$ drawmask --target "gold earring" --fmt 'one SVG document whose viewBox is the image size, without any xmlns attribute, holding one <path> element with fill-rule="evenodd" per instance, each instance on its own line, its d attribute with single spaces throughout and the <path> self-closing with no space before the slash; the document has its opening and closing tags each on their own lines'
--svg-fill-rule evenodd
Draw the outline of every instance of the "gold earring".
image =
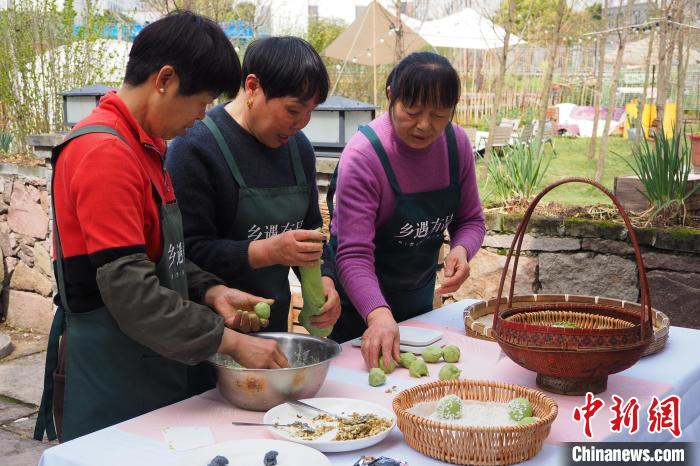
<svg viewBox="0 0 700 466">
<path fill-rule="evenodd" d="M 249 98 L 246 102 L 247 107 L 250 109 L 252 108 L 252 100 L 250 99 Z"/>
</svg>

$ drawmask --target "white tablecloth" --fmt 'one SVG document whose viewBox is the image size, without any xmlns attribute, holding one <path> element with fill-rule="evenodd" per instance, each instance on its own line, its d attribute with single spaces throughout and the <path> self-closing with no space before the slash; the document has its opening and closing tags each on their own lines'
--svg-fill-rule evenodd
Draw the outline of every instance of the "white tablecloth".
<svg viewBox="0 0 700 466">
<path fill-rule="evenodd" d="M 101 466 L 134 465 L 163 466 L 176 464 L 188 453 L 168 450 L 161 433 L 162 428 L 174 426 L 210 426 L 218 442 L 254 436 L 268 437 L 267 431 L 230 426 L 229 420 L 260 420 L 263 413 L 250 413 L 231 406 L 213 389 L 203 394 L 46 450 L 40 461 L 40 466 Z M 682 435 L 677 441 L 696 442 L 700 435 L 700 360 L 695 352 L 700 345 L 700 331 L 672 326 L 669 341 L 662 352 L 644 358 L 630 369 L 609 377 L 607 391 L 597 396 L 605 400 L 608 411 L 612 394 L 617 394 L 626 400 L 633 396 L 639 397 L 640 406 L 640 431 L 633 435 L 622 434 L 612 435 L 607 427 L 609 413 L 597 416 L 594 423 L 594 440 L 643 441 L 663 442 L 675 440 L 667 430 L 657 433 L 647 433 L 645 412 L 652 395 L 662 398 L 672 394 L 681 397 L 681 419 Z M 463 309 L 474 300 L 464 300 L 433 311 L 406 323 L 413 326 L 443 329 L 445 342 L 457 344 L 462 348 L 462 358 L 458 364 L 463 369 L 462 378 L 502 381 L 535 388 L 535 374 L 517 366 L 504 355 L 496 343 L 473 339 L 464 335 Z M 317 396 L 346 396 L 353 393 L 390 407 L 393 394 L 385 394 L 386 388 L 395 384 L 399 390 L 436 379 L 439 366 L 432 366 L 431 378 L 414 379 L 401 374 L 401 369 L 388 376 L 387 386 L 374 388 L 369 387 L 359 350 L 346 344 L 341 357 L 331 365 L 326 382 Z M 567 397 L 551 395 L 559 404 L 559 415 L 541 452 L 523 465 L 553 466 L 561 464 L 565 447 L 560 444 L 565 441 L 585 441 L 583 426 L 572 420 L 573 408 L 583 404 L 583 397 Z M 406 461 L 412 466 L 446 464 L 422 455 L 406 445 L 399 429 L 395 428 L 383 442 L 361 451 L 327 454 L 334 466 L 350 466 L 362 455 L 383 455 Z"/>
</svg>

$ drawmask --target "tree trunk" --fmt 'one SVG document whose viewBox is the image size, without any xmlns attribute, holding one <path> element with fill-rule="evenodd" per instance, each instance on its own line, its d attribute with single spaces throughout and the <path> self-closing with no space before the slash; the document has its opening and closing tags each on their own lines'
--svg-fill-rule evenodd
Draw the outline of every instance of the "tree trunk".
<svg viewBox="0 0 700 466">
<path fill-rule="evenodd" d="M 596 82 L 593 90 L 594 106 L 593 125 L 591 138 L 589 146 L 588 157 L 589 160 L 594 159 L 596 153 L 597 135 L 598 130 L 602 88 L 604 76 L 605 60 L 605 46 L 607 39 L 607 34 L 603 33 L 597 37 L 597 55 L 598 55 L 596 75 Z M 602 16 L 605 22 L 603 28 L 608 29 L 607 19 L 608 9 L 608 0 L 605 0 L 602 12 Z"/>
<path fill-rule="evenodd" d="M 535 153 L 539 153 L 542 146 L 542 142 L 545 126 L 551 86 L 553 78 L 554 68 L 558 53 L 561 40 L 561 31 L 564 18 L 567 12 L 567 4 L 566 0 L 558 0 L 557 5 L 557 11 L 553 36 L 553 43 L 548 61 L 540 97 L 540 107 L 538 113 L 539 122 L 538 126 L 537 133 L 534 139 L 535 149 Z"/>
<path fill-rule="evenodd" d="M 641 140 L 643 129 L 643 117 L 644 111 L 647 101 L 647 96 L 649 84 L 649 74 L 655 34 L 652 28 L 649 37 L 648 49 L 645 64 L 645 73 L 643 89 L 640 105 L 638 109 L 638 121 L 637 130 L 635 136 L 635 143 L 638 144 Z M 652 87 L 652 96 L 654 91 Z"/>
<path fill-rule="evenodd" d="M 505 25 L 505 33 L 503 46 L 499 58 L 499 74 L 495 84 L 495 91 L 494 101 L 495 107 L 491 113 L 489 125 L 489 134 L 484 154 L 484 162 L 482 168 L 482 176 L 485 176 L 488 171 L 488 165 L 490 160 L 492 147 L 494 130 L 497 124 L 498 114 L 497 109 L 500 103 L 502 96 L 505 79 L 509 49 L 509 43 L 515 16 L 515 0 L 508 0 L 508 17 Z"/>
<path fill-rule="evenodd" d="M 628 34 L 627 28 L 618 32 L 618 47 L 608 97 L 608 103 L 607 112 L 596 166 L 595 181 L 601 182 L 604 172 L 604 168 L 607 152 L 610 127 L 615 107 L 615 95 L 619 79 L 623 56 Z M 629 0 L 627 6 L 626 12 L 623 16 L 623 24 L 626 24 L 627 18 L 631 17 L 631 11 L 634 0 Z"/>
<path fill-rule="evenodd" d="M 684 131 L 683 124 L 684 120 L 683 116 L 684 110 L 684 96 L 686 85 L 686 77 L 689 58 L 690 46 L 684 51 L 684 43 L 687 43 L 687 34 L 685 29 L 679 31 L 678 36 L 678 53 L 679 57 L 677 74 L 676 97 L 677 104 L 676 111 L 675 129 L 682 132 Z M 682 23 L 684 18 L 683 11 L 681 8 L 678 22 Z"/>
<path fill-rule="evenodd" d="M 655 100 L 656 108 L 656 118 L 660 121 L 660 126 L 663 125 L 665 104 L 667 96 L 666 91 L 666 84 L 667 79 L 666 70 L 666 55 L 668 52 L 668 23 L 667 19 L 670 9 L 666 0 L 662 0 L 661 7 L 661 15 L 659 27 L 658 65 L 658 69 L 657 92 Z"/>
</svg>

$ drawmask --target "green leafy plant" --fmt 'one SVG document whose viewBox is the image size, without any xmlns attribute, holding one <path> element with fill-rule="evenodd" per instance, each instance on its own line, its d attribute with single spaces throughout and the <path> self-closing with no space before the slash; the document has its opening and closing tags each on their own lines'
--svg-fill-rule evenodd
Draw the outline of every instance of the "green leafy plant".
<svg viewBox="0 0 700 466">
<path fill-rule="evenodd" d="M 645 138 L 640 144 L 632 147 L 632 161 L 622 158 L 634 172 L 644 187 L 644 191 L 638 190 L 647 200 L 651 206 L 648 212 L 650 222 L 658 216 L 664 221 L 680 220 L 684 225 L 686 216 L 686 201 L 694 193 L 697 187 L 687 191 L 689 174 L 691 170 L 691 154 L 687 139 L 682 131 L 675 129 L 672 137 L 668 137 L 662 127 L 656 134 L 652 145 Z"/>
<path fill-rule="evenodd" d="M 7 132 L 0 131 L 0 153 L 8 153 L 9 151 L 10 144 L 12 141 L 13 137 L 11 133 Z"/>
<path fill-rule="evenodd" d="M 522 142 L 517 142 L 511 146 L 504 148 L 502 157 L 493 157 L 489 160 L 487 185 L 491 186 L 492 192 L 506 205 L 524 205 L 534 196 L 543 179 L 551 161 L 552 157 L 543 152 L 539 156 L 535 142 L 526 143 Z"/>
</svg>

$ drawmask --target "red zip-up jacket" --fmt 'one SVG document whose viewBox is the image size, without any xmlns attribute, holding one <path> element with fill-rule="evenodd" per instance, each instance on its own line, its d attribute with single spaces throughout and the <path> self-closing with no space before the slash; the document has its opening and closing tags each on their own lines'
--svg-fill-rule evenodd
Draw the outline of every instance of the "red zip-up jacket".
<svg viewBox="0 0 700 466">
<path fill-rule="evenodd" d="M 102 98 L 98 107 L 75 127 L 105 125 L 116 129 L 129 143 L 107 133 L 88 134 L 71 141 L 62 151 L 55 166 L 54 199 L 58 228 L 63 252 L 67 302 L 73 312 L 85 312 L 105 305 L 127 335 L 163 355 L 190 364 L 202 361 L 215 352 L 219 345 L 223 331 L 223 319 L 209 308 L 180 298 L 178 294 L 161 286 L 155 276 L 155 266 L 162 254 L 162 246 L 159 213 L 159 201 L 153 191 L 166 203 L 176 202 L 168 174 L 163 167 L 166 145 L 162 139 L 152 137 L 145 132 L 116 93 L 112 92 Z M 201 301 L 207 288 L 223 282 L 188 262 L 187 267 L 190 297 L 195 301 Z"/>
</svg>

